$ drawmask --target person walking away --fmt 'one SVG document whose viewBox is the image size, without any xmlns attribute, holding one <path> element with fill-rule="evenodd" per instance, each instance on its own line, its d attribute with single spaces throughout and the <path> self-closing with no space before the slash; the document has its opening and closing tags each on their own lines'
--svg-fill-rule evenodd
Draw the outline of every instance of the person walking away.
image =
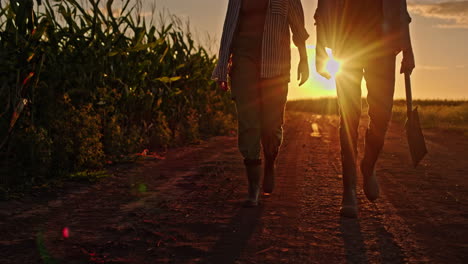
<svg viewBox="0 0 468 264">
<path fill-rule="evenodd" d="M 291 57 L 290 44 L 290 31 L 292 31 L 292 39 L 299 50 L 300 60 L 298 68 L 298 79 L 301 85 L 309 78 L 309 70 L 305 42 L 309 36 L 304 26 L 304 15 L 301 0 L 229 0 L 223 31 L 219 55 L 219 60 L 213 72 L 212 77 L 225 90 L 229 85 L 233 99 L 236 105 L 238 120 L 238 147 L 243 157 L 249 186 L 248 191 L 248 197 L 243 206 L 253 207 L 258 205 L 262 170 L 261 149 L 262 145 L 265 162 L 263 186 L 264 193 L 268 195 L 272 193 L 274 188 L 275 165 L 283 135 L 282 125 L 290 78 Z"/>
<path fill-rule="evenodd" d="M 411 74 L 415 66 L 414 58 L 409 30 L 411 19 L 408 13 L 406 0 L 319 0 L 315 16 L 317 29 L 316 62 L 317 70 L 323 77 L 329 77 L 328 73 L 324 70 L 326 58 L 325 47 L 331 48 L 335 57 L 339 59 L 342 64 L 340 73 L 336 77 L 337 91 L 340 113 L 340 137 L 343 178 L 343 199 L 340 211 L 342 216 L 349 217 L 357 217 L 358 213 L 356 194 L 356 184 L 357 170 L 356 166 L 357 150 L 358 128 L 361 115 L 361 83 L 363 76 L 367 84 L 367 94 L 368 112 L 370 120 L 365 137 L 365 145 L 364 156 L 360 164 L 360 169 L 363 176 L 364 190 L 366 196 L 370 201 L 374 201 L 379 197 L 380 191 L 375 170 L 375 166 L 384 144 L 384 140 L 392 112 L 395 81 L 395 67 L 396 55 L 400 52 L 404 52 L 400 72 Z"/>
</svg>

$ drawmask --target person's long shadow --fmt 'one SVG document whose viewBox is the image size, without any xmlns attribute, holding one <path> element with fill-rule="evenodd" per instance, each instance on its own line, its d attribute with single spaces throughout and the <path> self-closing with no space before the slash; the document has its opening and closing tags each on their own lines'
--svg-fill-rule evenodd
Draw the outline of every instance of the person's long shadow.
<svg viewBox="0 0 468 264">
<path fill-rule="evenodd" d="M 264 210 L 264 206 L 260 204 L 258 207 L 252 208 L 241 208 L 237 214 L 232 219 L 229 225 L 229 229 L 223 234 L 221 236 L 209 254 L 207 261 L 207 263 L 215 263 L 232 264 L 239 258 L 260 221 L 261 216 Z"/>
<path fill-rule="evenodd" d="M 340 227 L 342 235 L 344 242 L 345 255 L 347 263 L 370 263 L 367 257 L 364 239 L 361 232 L 361 227 L 358 219 L 340 218 Z"/>
<path fill-rule="evenodd" d="M 352 219 L 340 218 L 340 227 L 344 243 L 345 254 L 347 263 L 369 263 L 365 239 L 363 236 L 359 219 Z M 368 235 L 375 237 L 378 247 L 374 249 L 378 251 L 379 256 L 381 263 L 404 263 L 405 256 L 401 248 L 396 243 L 392 234 L 387 231 L 383 225 L 380 223 L 372 229 L 372 234 Z"/>
<path fill-rule="evenodd" d="M 400 246 L 395 241 L 393 234 L 389 233 L 383 225 L 379 225 L 375 230 L 378 237 L 378 241 L 381 261 L 383 263 L 405 263 L 406 256 L 404 252 Z"/>
</svg>

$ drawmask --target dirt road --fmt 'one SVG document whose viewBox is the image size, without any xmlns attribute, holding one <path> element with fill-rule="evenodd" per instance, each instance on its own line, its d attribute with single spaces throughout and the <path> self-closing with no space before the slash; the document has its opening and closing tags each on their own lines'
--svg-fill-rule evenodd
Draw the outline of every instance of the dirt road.
<svg viewBox="0 0 468 264">
<path fill-rule="evenodd" d="M 170 150 L 162 161 L 147 161 L 128 168 L 113 168 L 113 176 L 94 184 L 68 183 L 61 189 L 14 201 L 0 203 L 0 263 L 218 263 L 222 264 L 245 263 L 468 263 L 468 171 L 468 142 L 463 135 L 438 131 L 426 131 L 430 154 L 417 169 L 411 168 L 403 129 L 399 124 L 392 124 L 383 156 L 378 167 L 383 195 L 375 204 L 366 201 L 359 181 L 360 218 L 356 220 L 340 218 L 338 213 L 341 191 L 337 117 L 288 112 L 285 128 L 285 139 L 278 164 L 277 188 L 271 197 L 262 197 L 261 207 L 246 210 L 240 207 L 246 188 L 241 157 L 236 149 L 236 137 L 217 137 L 196 146 Z"/>
</svg>

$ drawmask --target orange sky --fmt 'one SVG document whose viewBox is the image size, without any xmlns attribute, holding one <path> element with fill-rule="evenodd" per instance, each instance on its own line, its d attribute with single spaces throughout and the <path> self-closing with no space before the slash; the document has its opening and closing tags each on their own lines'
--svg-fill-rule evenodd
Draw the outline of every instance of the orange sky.
<svg viewBox="0 0 468 264">
<path fill-rule="evenodd" d="M 417 67 L 413 75 L 414 97 L 422 99 L 468 99 L 468 1 L 408 0 L 410 12 L 413 19 L 411 26 L 412 35 Z M 208 32 L 215 40 L 219 40 L 226 11 L 228 0 L 143 0 L 148 7 L 150 3 L 156 3 L 157 10 L 165 6 L 171 12 L 183 18 L 189 18 L 196 34 L 203 36 Z M 289 99 L 309 97 L 334 96 L 336 91 L 330 89 L 331 83 L 326 83 L 314 73 L 311 79 L 305 86 L 298 88 L 296 82 L 291 82 Z M 316 6 L 316 0 L 302 0 L 306 16 L 307 28 L 311 36 L 307 43 L 310 47 L 315 44 L 315 30 L 313 16 Z M 395 98 L 404 98 L 404 90 L 400 76 L 398 76 Z M 297 54 L 293 49 L 293 65 L 297 64 Z M 310 59 L 313 63 L 313 49 L 309 49 Z M 397 63 L 402 59 L 399 57 Z"/>
</svg>

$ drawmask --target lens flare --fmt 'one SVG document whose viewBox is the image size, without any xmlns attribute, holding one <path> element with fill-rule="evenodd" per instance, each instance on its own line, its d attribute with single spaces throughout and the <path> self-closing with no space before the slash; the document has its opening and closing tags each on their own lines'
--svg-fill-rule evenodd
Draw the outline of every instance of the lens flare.
<svg viewBox="0 0 468 264">
<path fill-rule="evenodd" d="M 326 70 L 330 73 L 331 76 L 335 77 L 340 73 L 341 69 L 341 62 L 335 59 L 331 56 L 327 62 L 326 66 Z"/>
<path fill-rule="evenodd" d="M 69 238 L 70 234 L 69 228 L 68 227 L 64 227 L 62 230 L 62 234 L 63 238 Z"/>
</svg>

